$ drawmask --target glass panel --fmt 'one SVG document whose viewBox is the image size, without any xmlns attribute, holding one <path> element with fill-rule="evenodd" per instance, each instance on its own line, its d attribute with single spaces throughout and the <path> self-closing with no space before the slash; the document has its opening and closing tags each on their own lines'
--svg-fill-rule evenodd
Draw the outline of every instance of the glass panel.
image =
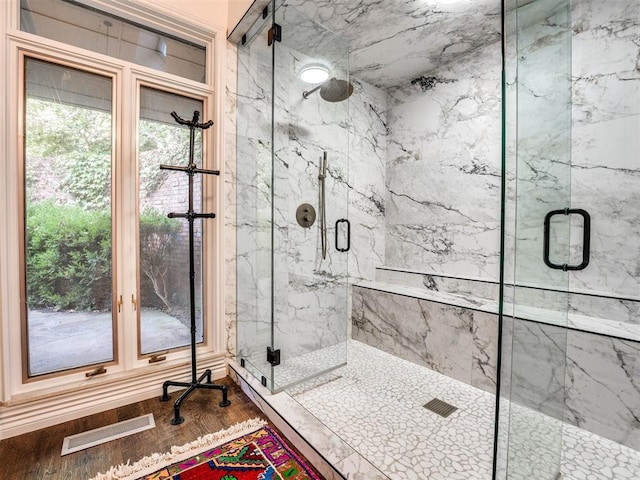
<svg viewBox="0 0 640 480">
<path fill-rule="evenodd" d="M 28 355 L 28 375 L 32 376 L 114 360 L 112 300 L 111 186 L 112 182 L 112 80 L 98 75 L 33 59 L 27 58 L 25 62 L 26 91 L 25 100 L 25 231 Z"/>
<path fill-rule="evenodd" d="M 266 358 L 267 347 L 272 344 L 271 314 L 272 304 L 272 260 L 271 256 L 272 180 L 272 49 L 267 43 L 267 32 L 273 21 L 269 18 L 256 24 L 246 36 L 250 40 L 244 46 L 238 45 L 237 142 L 236 192 L 237 210 L 236 244 L 237 254 L 237 354 L 251 373 L 258 378 L 264 377 L 265 382 L 271 380 L 271 367 Z"/>
<path fill-rule="evenodd" d="M 640 35 L 640 2 L 636 0 L 601 3 L 594 0 L 572 1 L 572 133 L 571 191 L 572 207 L 587 210 L 591 216 L 590 262 L 587 268 L 569 272 L 570 329 L 567 333 L 567 373 L 563 471 L 565 478 L 600 478 L 605 479 L 640 478 L 640 387 L 640 182 L 640 77 L 638 69 L 638 39 Z M 579 217 L 572 216 L 571 238 L 572 255 L 579 261 L 582 257 L 583 231 Z M 605 465 L 616 465 L 610 470 L 589 462 L 592 470 L 585 475 L 582 462 L 576 464 L 571 455 L 576 450 L 585 458 L 593 450 Z"/>
<path fill-rule="evenodd" d="M 503 310 L 503 332 L 500 409 L 502 414 L 498 420 L 503 429 L 498 438 L 498 478 L 554 480 L 560 471 L 563 426 L 568 312 L 568 275 L 566 271 L 549 268 L 544 261 L 545 216 L 548 212 L 571 207 L 571 32 L 569 2 L 538 0 L 534 2 L 510 2 L 507 14 L 507 43 L 505 99 L 506 110 L 505 131 L 507 191 L 506 221 L 505 282 L 514 287 L 506 289 Z M 570 251 L 570 217 L 562 214 L 553 216 L 550 223 L 548 260 L 554 263 L 575 263 Z"/>
<path fill-rule="evenodd" d="M 183 173 L 159 169 L 161 164 L 187 166 L 189 162 L 189 129 L 176 123 L 169 113 L 175 112 L 184 119 L 191 119 L 194 111 L 203 112 L 203 101 L 193 99 L 143 86 L 140 90 L 140 117 L 138 127 L 140 281 L 140 354 L 145 354 L 190 345 L 189 228 L 187 219 L 168 219 L 167 213 L 184 213 L 188 211 L 188 176 Z M 196 321 L 196 341 L 203 342 L 202 302 L 202 222 L 207 220 L 197 219 L 194 223 L 194 242 Z M 193 175 L 193 210 L 202 214 L 202 175 Z M 194 143 L 194 162 L 202 168 L 202 131 L 196 128 Z"/>
<path fill-rule="evenodd" d="M 65 0 L 21 0 L 20 28 L 24 31 L 134 63 L 200 82 L 206 82 L 206 48 L 89 7 Z"/>
<path fill-rule="evenodd" d="M 346 232 L 349 152 L 348 137 L 349 113 L 349 96 L 353 88 L 349 81 L 347 41 L 308 18 L 291 6 L 283 5 L 275 12 L 275 22 L 282 27 L 282 41 L 274 43 L 273 243 L 274 323 L 273 347 L 280 351 L 280 365 L 274 367 L 273 389 L 278 390 L 346 363 L 348 253 L 339 250 L 347 246 Z M 329 79 L 326 83 L 302 80 L 300 74 L 309 67 L 320 65 L 328 71 Z M 299 224 L 297 214 L 306 208 L 315 211 L 315 222 L 308 226 Z M 341 228 L 336 242 L 336 222 L 341 219 Z"/>
</svg>

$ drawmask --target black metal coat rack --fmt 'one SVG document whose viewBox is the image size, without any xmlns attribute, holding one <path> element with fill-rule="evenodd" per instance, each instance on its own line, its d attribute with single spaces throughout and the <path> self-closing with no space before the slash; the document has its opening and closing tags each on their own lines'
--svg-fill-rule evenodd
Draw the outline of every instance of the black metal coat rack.
<svg viewBox="0 0 640 480">
<path fill-rule="evenodd" d="M 196 213 L 193 209 L 193 178 L 195 174 L 219 175 L 220 171 L 197 168 L 194 159 L 194 150 L 195 128 L 204 130 L 214 125 L 212 120 L 205 123 L 198 123 L 200 113 L 195 110 L 191 121 L 185 120 L 178 116 L 175 111 L 170 114 L 178 124 L 187 126 L 190 131 L 189 164 L 185 167 L 161 164 L 159 169 L 186 172 L 189 178 L 188 185 L 188 211 L 184 213 L 169 213 L 168 218 L 184 218 L 188 220 L 189 230 L 190 318 L 191 328 L 191 359 L 192 375 L 191 382 L 166 381 L 163 385 L 163 394 L 160 400 L 167 401 L 171 398 L 168 393 L 169 386 L 188 387 L 174 403 L 174 418 L 169 422 L 173 425 L 178 425 L 184 422 L 184 418 L 180 416 L 180 405 L 195 389 L 222 390 L 222 400 L 219 404 L 220 407 L 226 407 L 231 403 L 227 398 L 227 386 L 213 384 L 211 380 L 211 370 L 205 370 L 201 376 L 197 378 L 196 341 L 195 271 L 194 250 L 194 220 L 198 218 L 215 218 L 215 213 Z"/>
</svg>

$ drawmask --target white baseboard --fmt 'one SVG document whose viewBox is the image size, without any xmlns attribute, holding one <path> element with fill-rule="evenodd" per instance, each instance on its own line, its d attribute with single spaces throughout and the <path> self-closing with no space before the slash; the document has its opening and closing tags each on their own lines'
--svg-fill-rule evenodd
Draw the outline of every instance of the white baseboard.
<svg viewBox="0 0 640 480">
<path fill-rule="evenodd" d="M 191 378 L 191 368 L 189 364 L 182 364 L 163 369 L 159 369 L 137 376 L 67 392 L 61 392 L 48 396 L 42 396 L 32 401 L 25 401 L 0 407 L 0 440 L 23 434 L 82 417 L 155 397 L 161 398 L 163 381 L 170 380 L 190 382 Z M 224 378 L 227 374 L 227 361 L 223 354 L 202 361 L 201 370 L 210 369 L 214 379 Z"/>
</svg>

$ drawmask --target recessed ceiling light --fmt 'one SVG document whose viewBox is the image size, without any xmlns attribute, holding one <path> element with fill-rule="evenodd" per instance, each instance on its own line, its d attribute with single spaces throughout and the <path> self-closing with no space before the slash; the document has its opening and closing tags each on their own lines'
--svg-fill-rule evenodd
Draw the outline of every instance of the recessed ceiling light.
<svg viewBox="0 0 640 480">
<path fill-rule="evenodd" d="M 326 66 L 316 64 L 305 66 L 301 71 L 300 76 L 301 80 L 307 83 L 314 84 L 321 83 L 327 80 L 329 76 L 329 72 Z"/>
</svg>

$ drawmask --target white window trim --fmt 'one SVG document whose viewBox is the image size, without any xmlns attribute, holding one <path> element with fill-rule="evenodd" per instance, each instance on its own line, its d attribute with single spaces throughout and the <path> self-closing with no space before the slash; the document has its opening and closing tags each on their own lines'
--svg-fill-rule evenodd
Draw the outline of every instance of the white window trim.
<svg viewBox="0 0 640 480">
<path fill-rule="evenodd" d="M 0 210 L 0 276 L 0 420 L 0 439 L 5 438 L 115 407 L 159 395 L 164 379 L 190 381 L 191 366 L 188 351 L 170 353 L 165 362 L 149 365 L 147 359 L 121 355 L 119 365 L 107 368 L 107 374 L 87 379 L 83 372 L 23 383 L 19 351 L 21 343 L 19 270 L 21 258 L 16 254 L 21 236 L 15 227 L 18 223 L 18 162 L 10 160 L 18 158 L 21 134 L 18 130 L 17 113 L 22 107 L 18 105 L 18 50 L 22 49 L 45 55 L 56 55 L 63 47 L 70 61 L 89 63 L 96 69 L 123 74 L 123 81 L 153 84 L 158 75 L 153 69 L 131 64 L 19 31 L 19 0 L 7 0 L 1 8 L 5 21 L 0 22 L 0 58 L 6 63 L 0 89 L 6 107 L 0 116 L 0 149 L 3 158 L 0 164 Z M 224 317 L 224 243 L 223 238 L 225 202 L 224 189 L 224 139 L 225 31 L 219 27 L 209 28 L 173 17 L 170 13 L 156 10 L 127 0 L 84 0 L 86 4 L 205 46 L 207 50 L 207 85 L 176 77 L 173 81 L 177 90 L 187 88 L 206 98 L 202 120 L 215 119 L 215 123 L 207 132 L 205 157 L 208 161 L 206 168 L 221 170 L 215 181 L 205 183 L 204 198 L 213 205 L 218 221 L 203 224 L 209 268 L 203 272 L 204 295 L 209 299 L 204 315 L 207 326 L 206 346 L 198 349 L 199 370 L 210 368 L 215 379 L 227 374 Z M 116 126 L 122 136 L 135 137 L 135 120 L 124 115 Z M 123 343 L 124 328 L 118 324 L 118 334 Z M 173 76 L 162 74 L 164 84 Z M 121 138 L 116 148 L 126 141 Z"/>
</svg>

